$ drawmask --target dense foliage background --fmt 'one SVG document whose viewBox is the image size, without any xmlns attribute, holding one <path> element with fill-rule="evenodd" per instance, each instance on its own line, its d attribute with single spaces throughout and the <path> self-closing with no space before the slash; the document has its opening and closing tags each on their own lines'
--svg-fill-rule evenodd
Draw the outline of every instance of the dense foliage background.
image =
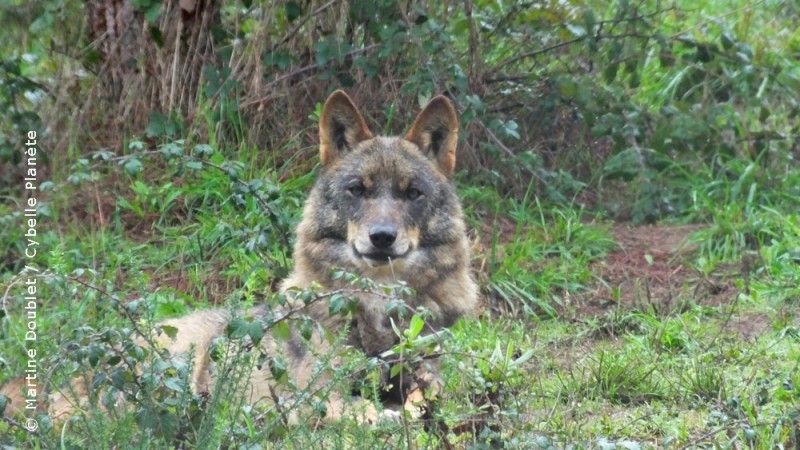
<svg viewBox="0 0 800 450">
<path fill-rule="evenodd" d="M 482 446 L 553 446 L 730 445 L 763 448 L 798 445 L 800 229 L 800 146 L 800 3 L 793 1 L 480 1 L 287 1 L 119 0 L 75 2 L 0 0 L 0 249 L 6 305 L 2 326 L 4 379 L 20 371 L 24 349 L 18 338 L 25 328 L 13 311 L 22 303 L 11 291 L 23 266 L 21 142 L 27 129 L 37 129 L 41 138 L 42 251 L 37 262 L 48 269 L 41 344 L 56 384 L 86 365 L 119 369 L 112 350 L 124 337 L 109 338 L 102 332 L 179 314 L 210 304 L 237 305 L 261 302 L 289 271 L 293 228 L 317 166 L 316 126 L 322 100 L 336 88 L 345 88 L 364 111 L 371 129 L 386 134 L 402 134 L 422 104 L 441 92 L 455 101 L 461 117 L 458 184 L 471 227 L 476 271 L 486 298 L 487 317 L 457 326 L 444 352 L 472 354 L 472 364 L 444 359 L 452 374 L 448 394 L 427 423 L 366 430 L 344 424 L 337 430 L 284 429 L 273 416 L 238 405 L 223 394 L 212 406 L 162 387 L 180 368 L 165 368 L 139 410 L 107 417 L 95 411 L 32 437 L 8 422 L 0 427 L 18 445 L 26 439 L 48 448 L 58 435 L 66 448 L 104 447 L 127 438 L 148 445 L 249 447 L 280 439 L 285 445 Z M 69 348 L 75 360 L 55 364 Z"/>
</svg>

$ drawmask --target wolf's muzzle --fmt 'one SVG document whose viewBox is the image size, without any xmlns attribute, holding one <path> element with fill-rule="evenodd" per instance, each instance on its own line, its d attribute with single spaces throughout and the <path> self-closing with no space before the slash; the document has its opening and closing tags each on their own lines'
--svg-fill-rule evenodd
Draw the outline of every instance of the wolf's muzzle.
<svg viewBox="0 0 800 450">
<path fill-rule="evenodd" d="M 369 237 L 370 241 L 375 248 L 383 250 L 389 249 L 394 243 L 397 237 L 398 231 L 394 225 L 384 224 L 377 224 L 379 225 L 374 225 L 369 228 Z"/>
<path fill-rule="evenodd" d="M 406 257 L 414 248 L 416 244 L 409 233 L 408 229 L 402 227 L 394 221 L 383 219 L 377 219 L 361 226 L 353 221 L 348 222 L 348 239 L 355 257 L 365 262 L 371 267 L 388 264 Z"/>
<path fill-rule="evenodd" d="M 390 248 L 383 250 L 361 253 L 354 245 L 352 249 L 356 256 L 370 261 L 374 263 L 386 264 L 393 260 L 397 260 L 406 257 L 410 253 L 411 249 L 410 247 L 403 253 L 393 253 Z"/>
</svg>

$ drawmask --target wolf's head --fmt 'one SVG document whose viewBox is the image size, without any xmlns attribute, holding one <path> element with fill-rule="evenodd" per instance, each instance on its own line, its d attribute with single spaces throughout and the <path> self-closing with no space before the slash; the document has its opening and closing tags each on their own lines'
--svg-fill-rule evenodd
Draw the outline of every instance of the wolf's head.
<svg viewBox="0 0 800 450">
<path fill-rule="evenodd" d="M 407 134 L 402 137 L 373 136 L 355 105 L 343 91 L 336 91 L 325 101 L 320 120 L 320 155 L 322 170 L 308 201 L 298 233 L 298 247 L 296 255 L 312 265 L 317 273 L 335 266 L 378 278 L 397 277 L 413 283 L 410 276 L 440 275 L 466 263 L 465 234 L 461 210 L 451 179 L 454 171 L 458 128 L 457 115 L 449 100 L 442 96 L 434 98 L 419 114 Z"/>
</svg>

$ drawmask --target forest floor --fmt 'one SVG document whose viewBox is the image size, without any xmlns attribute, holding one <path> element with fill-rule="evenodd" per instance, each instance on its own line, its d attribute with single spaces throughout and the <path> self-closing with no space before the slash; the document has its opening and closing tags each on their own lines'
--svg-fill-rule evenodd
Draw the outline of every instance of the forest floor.
<svg viewBox="0 0 800 450">
<path fill-rule="evenodd" d="M 608 229 L 618 246 L 591 263 L 592 279 L 576 295 L 564 294 L 559 320 L 537 323 L 535 330 L 528 330 L 538 354 L 526 375 L 536 386 L 528 399 L 533 406 L 523 420 L 542 430 L 536 449 L 578 443 L 577 447 L 606 448 L 688 448 L 712 446 L 737 447 L 748 441 L 753 448 L 771 448 L 765 442 L 796 445 L 800 423 L 793 405 L 800 376 L 799 346 L 800 314 L 796 298 L 771 299 L 757 294 L 762 287 L 757 271 L 746 261 L 721 263 L 705 273 L 697 267 L 705 225 L 633 225 L 619 222 Z"/>
<path fill-rule="evenodd" d="M 718 306 L 735 299 L 735 290 L 730 279 L 708 279 L 693 267 L 690 259 L 698 246 L 690 242 L 691 234 L 701 229 L 699 225 L 659 226 L 650 225 L 640 226 L 622 223 L 612 226 L 613 236 L 619 247 L 591 266 L 598 278 L 594 287 L 583 293 L 575 305 L 579 315 L 597 315 L 613 307 L 626 306 L 633 307 L 645 305 L 667 310 L 680 307 L 677 303 L 690 289 L 693 299 L 701 304 Z"/>
</svg>

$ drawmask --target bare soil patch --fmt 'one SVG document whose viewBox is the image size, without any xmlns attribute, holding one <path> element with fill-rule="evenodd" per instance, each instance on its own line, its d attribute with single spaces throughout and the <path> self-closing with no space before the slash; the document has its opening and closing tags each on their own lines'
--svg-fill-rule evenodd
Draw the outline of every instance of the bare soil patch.
<svg viewBox="0 0 800 450">
<path fill-rule="evenodd" d="M 762 335 L 771 328 L 772 321 L 768 315 L 761 313 L 754 313 L 752 314 L 746 314 L 736 318 L 729 323 L 729 328 L 733 329 L 743 340 L 752 341 Z"/>
<path fill-rule="evenodd" d="M 658 311 L 665 312 L 680 309 L 690 300 L 696 303 L 715 305 L 726 303 L 734 296 L 735 290 L 731 283 L 724 280 L 706 278 L 691 266 L 690 259 L 696 249 L 689 241 L 689 235 L 703 227 L 696 225 L 670 226 L 632 226 L 628 224 L 616 224 L 612 230 L 620 248 L 594 264 L 593 269 L 599 276 L 595 285 L 580 296 L 575 303 L 576 311 L 579 316 L 602 314 L 610 308 L 620 306 L 632 308 L 649 306 Z"/>
</svg>

